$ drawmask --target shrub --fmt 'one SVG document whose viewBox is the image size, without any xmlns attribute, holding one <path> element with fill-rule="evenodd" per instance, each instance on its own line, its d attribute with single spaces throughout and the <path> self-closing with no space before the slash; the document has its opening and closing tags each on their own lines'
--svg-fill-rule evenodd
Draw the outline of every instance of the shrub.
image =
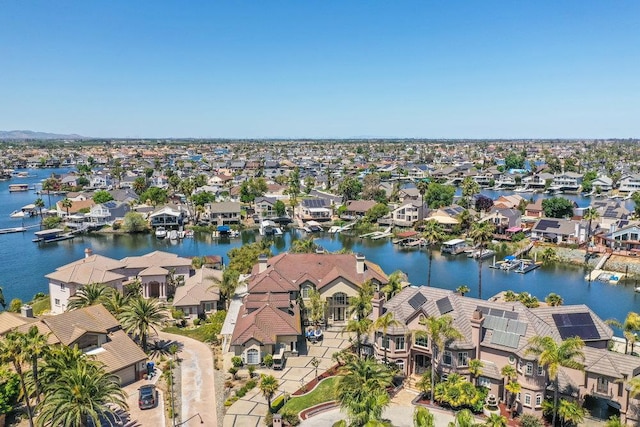
<svg viewBox="0 0 640 427">
<path fill-rule="evenodd" d="M 244 397 L 247 393 L 247 389 L 244 387 L 243 387 L 236 391 L 235 395 L 239 398 L 240 398 Z"/>
<path fill-rule="evenodd" d="M 8 311 L 18 313 L 20 313 L 23 302 L 21 299 L 16 298 L 11 300 Z"/>
<path fill-rule="evenodd" d="M 239 356 L 233 356 L 231 360 L 232 363 L 234 367 L 238 368 L 242 366 L 243 365 L 243 361 L 241 357 Z"/>
<path fill-rule="evenodd" d="M 193 321 L 194 326 L 199 326 L 201 322 L 202 321 L 198 318 L 195 318 Z"/>
<path fill-rule="evenodd" d="M 248 370 L 250 378 L 252 378 L 254 375 L 256 368 L 256 366 L 254 365 L 249 365 L 248 368 Z"/>
<path fill-rule="evenodd" d="M 521 415 L 519 420 L 522 427 L 542 427 L 544 426 L 544 422 L 540 418 L 535 416 L 536 415 L 528 414 L 524 414 L 522 415 Z"/>
<path fill-rule="evenodd" d="M 272 404 L 272 408 L 273 412 L 279 412 L 280 410 L 284 405 L 285 401 L 285 395 L 281 395 L 277 397 L 277 398 L 273 400 Z"/>
<path fill-rule="evenodd" d="M 232 367 L 227 371 L 234 377 L 232 378 L 237 379 L 237 375 L 238 369 L 237 367 Z"/>
<path fill-rule="evenodd" d="M 247 391 L 251 390 L 256 387 L 257 383 L 254 379 L 247 381 L 247 382 L 244 387 L 248 390 Z"/>
<path fill-rule="evenodd" d="M 298 414 L 291 410 L 284 409 L 281 413 L 282 419 L 287 423 L 292 426 L 296 426 L 300 424 L 300 420 Z"/>
<path fill-rule="evenodd" d="M 33 300 L 42 299 L 40 298 L 45 298 L 46 296 L 43 292 L 39 292 L 34 295 Z"/>
<path fill-rule="evenodd" d="M 184 312 L 180 309 L 171 308 L 171 314 L 172 318 L 176 320 L 180 320 L 184 318 Z"/>
<path fill-rule="evenodd" d="M 263 363 L 269 368 L 271 368 L 273 365 L 273 357 L 271 354 L 267 354 L 263 359 Z"/>
<path fill-rule="evenodd" d="M 264 419 L 264 422 L 267 427 L 272 427 L 273 423 L 273 414 L 272 412 L 268 410 L 266 415 Z"/>
<path fill-rule="evenodd" d="M 236 396 L 231 396 L 233 397 L 229 397 L 224 403 L 224 404 L 226 407 L 230 406 L 238 400 L 238 397 Z"/>
</svg>

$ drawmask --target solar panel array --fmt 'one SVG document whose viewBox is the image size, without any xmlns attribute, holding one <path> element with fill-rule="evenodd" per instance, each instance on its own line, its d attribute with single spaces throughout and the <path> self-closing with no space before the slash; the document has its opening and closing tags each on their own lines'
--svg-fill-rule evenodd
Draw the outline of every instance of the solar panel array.
<svg viewBox="0 0 640 427">
<path fill-rule="evenodd" d="M 541 219 L 536 226 L 536 230 L 544 231 L 548 229 L 549 228 L 558 228 L 558 221 L 545 219 Z"/>
<path fill-rule="evenodd" d="M 502 317 L 517 320 L 518 318 L 518 312 L 499 309 L 482 306 L 477 306 L 475 310 L 481 311 L 485 316 L 489 315 L 497 317 Z"/>
<path fill-rule="evenodd" d="M 102 204 L 104 205 L 104 206 L 110 209 L 115 208 L 117 204 L 115 201 L 108 201 Z"/>
<path fill-rule="evenodd" d="M 491 343 L 512 348 L 519 348 L 520 338 L 526 334 L 527 327 L 527 323 L 518 321 L 518 312 L 485 307 L 479 305 L 476 309 L 480 311 L 484 314 L 485 318 L 483 326 L 486 329 L 492 330 Z"/>
<path fill-rule="evenodd" d="M 451 303 L 448 297 L 445 297 L 441 299 L 436 301 L 436 304 L 441 315 L 443 315 L 452 311 L 453 311 L 453 308 Z"/>
<path fill-rule="evenodd" d="M 512 333 L 500 331 L 493 331 L 492 340 L 491 338 L 491 343 L 517 349 L 519 346 L 520 335 Z"/>
<path fill-rule="evenodd" d="M 408 300 L 409 305 L 415 310 L 418 310 L 426 301 L 427 303 L 427 299 L 422 293 L 418 292 Z"/>
<path fill-rule="evenodd" d="M 599 339 L 601 338 L 591 316 L 587 311 L 582 313 L 557 313 L 552 315 L 553 319 L 562 339 L 578 336 L 584 340 Z"/>
<path fill-rule="evenodd" d="M 326 201 L 323 199 L 303 199 L 302 202 L 303 206 L 307 207 L 308 208 L 321 208 L 326 206 Z"/>
</svg>

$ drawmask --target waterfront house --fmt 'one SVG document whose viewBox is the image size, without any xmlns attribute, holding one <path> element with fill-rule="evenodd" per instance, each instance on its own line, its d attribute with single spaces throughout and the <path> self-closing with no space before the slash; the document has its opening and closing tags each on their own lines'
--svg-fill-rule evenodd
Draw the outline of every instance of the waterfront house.
<svg viewBox="0 0 640 427">
<path fill-rule="evenodd" d="M 425 328 L 419 322 L 427 317 L 451 316 L 454 326 L 462 335 L 461 339 L 447 342 L 440 359 L 435 360 L 437 374 L 443 379 L 453 372 L 473 380 L 469 367 L 471 359 L 479 359 L 483 365 L 480 376 L 476 380 L 478 384 L 488 388 L 489 392 L 503 401 L 507 400 L 506 380 L 500 373 L 503 367 L 511 365 L 516 369 L 521 390 L 515 401 L 515 412 L 542 415 L 542 401 L 553 396 L 546 371 L 528 351 L 530 339 L 535 336 L 549 336 L 558 341 L 571 336 L 579 336 L 585 343 L 584 352 L 585 356 L 584 371 L 561 367 L 558 374 L 561 397 L 582 402 L 587 395 L 618 410 L 623 421 L 638 422 L 639 401 L 630 396 L 627 381 L 640 374 L 640 361 L 637 357 L 612 352 L 606 349 L 613 334 L 611 328 L 585 305 L 527 308 L 518 302 L 497 301 L 494 297 L 488 301 L 461 296 L 451 291 L 430 287 L 410 287 L 405 289 L 388 301 L 378 292 L 372 301 L 373 311 L 371 317 L 372 321 L 390 311 L 399 325 L 388 328 L 386 337 L 381 330 L 373 331 L 369 339 L 370 347 L 365 351 L 382 361 L 385 354 L 389 361 L 396 364 L 409 379 L 409 383 L 415 383 L 420 375 L 430 369 L 432 347 L 429 339 L 414 333 Z"/>
<path fill-rule="evenodd" d="M 544 210 L 542 206 L 542 197 L 532 202 L 528 203 L 525 208 L 525 212 L 524 216 L 525 216 L 527 220 L 541 218 L 544 216 Z"/>
<path fill-rule="evenodd" d="M 330 200 L 323 198 L 310 198 L 306 199 L 302 199 L 297 209 L 300 218 L 306 221 L 310 220 L 319 221 L 327 221 L 331 220 L 331 204 Z"/>
<path fill-rule="evenodd" d="M 560 174 L 555 175 L 552 182 L 552 187 L 564 191 L 575 192 L 579 190 L 582 183 L 583 176 L 581 174 L 574 172 L 565 172 Z"/>
<path fill-rule="evenodd" d="M 164 227 L 168 229 L 176 229 L 184 225 L 188 219 L 189 213 L 186 207 L 182 205 L 176 205 L 168 204 L 157 209 L 149 215 L 150 223 L 153 228 L 160 227 Z"/>
<path fill-rule="evenodd" d="M 241 221 L 241 203 L 237 202 L 218 202 L 216 203 L 210 203 L 206 205 L 206 214 L 210 222 L 217 225 L 226 225 L 239 224 Z"/>
<path fill-rule="evenodd" d="M 345 211 L 341 218 L 349 220 L 363 218 L 369 210 L 378 203 L 374 200 L 352 200 L 347 202 Z"/>
<path fill-rule="evenodd" d="M 126 213 L 130 211 L 131 207 L 128 203 L 120 202 L 113 200 L 100 204 L 94 205 L 86 215 L 87 220 L 93 225 L 99 226 L 111 223 L 118 219 L 123 219 Z"/>
<path fill-rule="evenodd" d="M 95 202 L 91 199 L 85 200 L 71 200 L 71 206 L 67 208 L 62 206 L 62 200 L 56 202 L 55 209 L 57 216 L 64 218 L 70 215 L 76 214 L 84 212 L 89 212 L 91 207 L 95 206 Z"/>
<path fill-rule="evenodd" d="M 122 292 L 125 284 L 133 280 L 139 280 L 142 286 L 143 298 L 158 298 L 165 301 L 168 294 L 168 285 L 172 277 L 182 276 L 186 280 L 191 274 L 191 260 L 167 252 L 157 251 L 141 256 L 129 257 L 119 260 L 93 254 L 89 248 L 85 252 L 85 258 L 60 267 L 45 276 L 49 281 L 49 290 L 51 305 L 51 312 L 55 314 L 65 312 L 69 300 L 81 287 L 94 283 L 100 283 Z"/>
<path fill-rule="evenodd" d="M 580 222 L 573 220 L 553 218 L 540 218 L 531 229 L 531 238 L 550 241 L 557 243 L 578 243 L 578 236 L 580 236 Z"/>
<path fill-rule="evenodd" d="M 427 210 L 426 205 L 422 205 L 421 201 L 413 201 L 403 204 L 390 212 L 392 224 L 401 227 L 413 227 L 416 222 L 423 219 Z"/>
<path fill-rule="evenodd" d="M 269 197 L 259 197 L 254 200 L 255 210 L 255 214 L 260 218 L 271 218 L 276 216 L 275 208 L 275 204 L 278 199 Z"/>
<path fill-rule="evenodd" d="M 640 174 L 627 174 L 622 176 L 620 180 L 619 191 L 621 192 L 632 193 L 640 190 Z"/>
<path fill-rule="evenodd" d="M 608 177 L 603 175 L 599 175 L 598 177 L 591 182 L 592 188 L 594 191 L 598 192 L 598 189 L 603 192 L 607 192 L 613 189 L 613 180 Z"/>
<path fill-rule="evenodd" d="M 521 230 L 521 213 L 519 210 L 512 208 L 496 208 L 494 205 L 487 214 L 482 217 L 478 222 L 491 222 L 495 228 L 495 234 L 504 237 L 508 229 L 514 230 L 516 229 Z"/>
<path fill-rule="evenodd" d="M 517 209 L 525 200 L 523 197 L 517 194 L 511 195 L 502 195 L 495 200 L 493 207 L 501 209 Z"/>
</svg>

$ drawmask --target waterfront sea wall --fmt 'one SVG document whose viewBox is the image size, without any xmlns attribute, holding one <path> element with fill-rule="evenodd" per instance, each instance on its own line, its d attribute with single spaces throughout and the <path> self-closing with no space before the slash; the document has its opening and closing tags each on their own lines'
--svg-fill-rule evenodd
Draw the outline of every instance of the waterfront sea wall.
<svg viewBox="0 0 640 427">
<path fill-rule="evenodd" d="M 640 258 L 616 255 L 612 255 L 604 266 L 604 270 L 608 271 L 624 273 L 628 272 L 629 276 L 636 276 L 640 277 Z M 585 262 L 585 250 L 581 249 L 574 249 L 562 247 L 554 247 L 560 262 L 583 266 Z M 602 256 L 601 254 L 593 254 L 596 256 L 591 256 L 588 262 L 590 268 L 594 268 Z M 536 252 L 539 260 L 543 252 L 546 247 L 541 246 L 533 248 L 531 256 Z"/>
</svg>

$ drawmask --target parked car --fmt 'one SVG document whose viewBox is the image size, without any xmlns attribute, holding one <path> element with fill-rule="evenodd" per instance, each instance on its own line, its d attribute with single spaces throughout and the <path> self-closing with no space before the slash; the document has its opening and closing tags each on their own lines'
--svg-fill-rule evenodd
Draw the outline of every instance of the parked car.
<svg viewBox="0 0 640 427">
<path fill-rule="evenodd" d="M 140 409 L 149 409 L 153 408 L 157 405 L 158 395 L 155 385 L 144 385 L 139 388 L 139 396 L 138 403 Z"/>
</svg>

